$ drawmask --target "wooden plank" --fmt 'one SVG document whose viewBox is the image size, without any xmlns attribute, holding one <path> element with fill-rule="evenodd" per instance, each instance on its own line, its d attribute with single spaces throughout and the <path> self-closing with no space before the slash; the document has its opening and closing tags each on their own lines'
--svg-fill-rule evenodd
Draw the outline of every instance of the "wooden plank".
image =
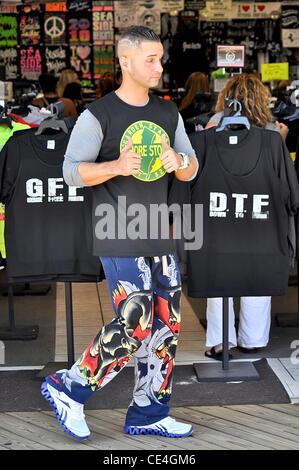
<svg viewBox="0 0 299 470">
<path fill-rule="evenodd" d="M 181 339 L 183 338 L 179 337 L 178 344 L 178 349 L 180 348 L 184 348 L 185 351 L 199 351 L 205 344 L 206 343 L 202 340 L 192 339 L 194 340 Z"/>
<path fill-rule="evenodd" d="M 174 450 L 180 448 L 187 448 L 185 447 L 181 447 L 177 442 L 172 440 L 169 443 L 169 440 L 160 436 L 152 436 L 136 435 L 132 436 L 128 435 L 124 432 L 123 427 L 125 420 L 125 416 L 126 410 L 118 411 L 120 410 L 92 410 L 92 412 L 85 410 L 86 416 L 91 416 L 95 417 L 100 418 L 102 428 L 104 425 L 110 431 L 112 430 L 117 431 L 118 435 L 124 439 L 130 437 L 131 440 L 140 442 L 142 447 L 139 447 L 144 449 L 144 443 L 146 442 L 148 447 L 153 449 L 157 448 L 157 442 L 159 442 L 159 448 L 163 450 L 163 449 Z"/>
<path fill-rule="evenodd" d="M 291 432 L 299 436 L 299 427 L 299 420 L 295 419 L 295 421 L 293 416 L 282 413 L 276 410 L 264 408 L 260 406 L 254 405 L 249 405 L 245 407 L 241 406 L 230 406 L 230 410 L 231 409 L 242 412 L 249 415 L 259 417 L 272 422 L 279 424 L 286 425 Z M 299 443 L 299 437 L 298 438 Z"/>
<path fill-rule="evenodd" d="M 193 435 L 187 438 L 181 439 L 177 441 L 176 447 L 182 449 L 199 449 L 199 442 L 205 447 L 206 444 L 211 445 L 216 445 L 216 449 L 232 449 L 239 450 L 244 449 L 245 441 L 240 442 L 235 439 L 232 440 L 222 433 L 218 433 L 210 430 L 210 429 L 203 426 L 199 426 L 195 423 L 190 420 L 183 413 L 180 420 L 184 422 L 188 422 L 194 426 Z M 171 412 L 171 416 L 174 416 L 175 411 L 172 409 Z M 125 414 L 125 410 L 119 410 L 121 414 Z M 159 437 L 156 439 L 164 439 L 163 437 Z"/>
<path fill-rule="evenodd" d="M 90 415 L 86 413 L 86 421 L 91 432 L 90 437 L 85 442 L 90 446 L 96 449 L 107 450 L 128 450 L 133 448 L 136 449 L 144 449 L 144 444 L 139 446 L 137 445 L 133 446 L 133 443 L 129 440 L 123 439 L 119 431 L 117 433 L 114 429 L 107 427 L 107 423 L 104 423 L 99 420 L 95 420 L 92 414 Z M 52 421 L 56 421 L 56 429 L 59 425 L 53 413 L 49 412 L 42 412 L 43 419 L 47 419 Z"/>
<path fill-rule="evenodd" d="M 260 406 L 262 406 L 262 407 L 279 411 L 282 413 L 285 413 L 294 417 L 299 417 L 299 405 L 293 404 L 265 404 Z"/>
<path fill-rule="evenodd" d="M 9 450 L 49 450 L 51 449 L 44 444 L 41 444 L 33 441 L 29 438 L 26 438 L 21 435 L 19 435 L 12 431 L 4 428 L 0 427 L 0 438 L 1 448 Z"/>
<path fill-rule="evenodd" d="M 201 414 L 202 413 L 221 418 L 228 422 L 232 422 L 246 426 L 249 428 L 255 429 L 257 433 L 261 434 L 265 433 L 270 435 L 274 438 L 278 438 L 281 443 L 281 448 L 290 448 L 294 449 L 298 448 L 298 442 L 297 437 L 294 437 L 294 435 L 288 431 L 288 427 L 286 426 L 276 424 L 275 426 L 271 423 L 259 418 L 250 416 L 233 410 L 228 407 L 200 407 Z M 187 408 L 192 409 L 192 406 Z"/>
<path fill-rule="evenodd" d="M 200 412 L 200 407 L 192 407 L 192 410 L 184 408 L 171 408 L 171 415 L 177 419 L 181 419 L 183 418 L 188 419 L 190 423 L 196 423 L 199 427 L 199 429 L 204 430 L 208 429 L 213 432 L 214 442 L 219 443 L 219 433 L 227 437 L 225 437 L 228 443 L 232 442 L 234 443 L 239 442 L 243 449 L 258 450 L 263 450 L 280 449 L 282 445 L 276 445 L 271 437 L 257 436 L 255 431 L 238 424 L 233 423 L 229 423 L 224 420 L 218 418 L 205 415 Z M 200 439 L 203 438 L 201 434 Z"/>
<path fill-rule="evenodd" d="M 95 430 L 100 433 L 104 433 L 104 435 L 109 436 L 109 439 L 114 441 L 115 449 L 121 448 L 119 446 L 130 449 L 142 450 L 146 448 L 150 450 L 154 450 L 157 449 L 157 441 L 156 436 L 151 436 L 136 435 L 132 436 L 124 432 L 122 425 L 113 422 L 112 421 L 110 410 L 101 410 L 102 411 L 106 411 L 107 419 L 103 420 L 104 414 L 96 412 L 100 410 L 94 410 L 93 411 L 85 413 L 87 417 L 87 422 L 91 430 Z M 178 447 L 173 443 L 164 438 L 163 444 L 159 445 L 159 449 L 164 450 L 174 450 Z M 154 439 L 150 438 L 154 437 Z"/>
<path fill-rule="evenodd" d="M 31 422 L 33 418 L 27 418 L 22 419 L 22 413 L 4 413 L 1 417 L 1 426 L 23 439 L 24 438 L 32 442 L 32 445 L 39 444 L 47 447 L 51 449 L 77 449 L 84 450 L 92 449 L 94 448 L 85 443 L 85 441 L 77 441 L 69 435 L 58 425 L 58 428 L 53 431 L 48 429 L 43 429 L 39 426 L 37 426 Z"/>
<path fill-rule="evenodd" d="M 185 438 L 169 442 L 169 439 L 161 436 L 138 436 L 134 435 L 133 438 L 139 438 L 143 442 L 150 443 L 148 442 L 153 442 L 153 447 L 157 446 L 157 442 L 159 442 L 159 448 L 162 449 L 203 449 L 218 449 L 213 442 L 212 444 L 203 442 L 201 444 L 198 440 L 198 438 L 194 438 L 194 436 L 189 436 Z M 102 419 L 110 423 L 113 419 L 115 423 L 119 421 L 124 422 L 125 420 L 126 410 L 109 410 L 109 412 L 103 415 Z M 143 440 L 146 439 L 146 441 Z"/>
</svg>

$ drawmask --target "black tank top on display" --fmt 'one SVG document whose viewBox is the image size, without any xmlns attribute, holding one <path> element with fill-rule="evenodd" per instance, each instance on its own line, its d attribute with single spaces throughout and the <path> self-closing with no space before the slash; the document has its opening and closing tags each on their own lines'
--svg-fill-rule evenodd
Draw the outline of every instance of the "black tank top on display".
<svg viewBox="0 0 299 470">
<path fill-rule="evenodd" d="M 1 183 L 0 191 L 1 201 L 5 203 L 6 218 L 5 229 L 5 237 L 7 256 L 7 270 L 9 280 L 19 282 L 23 280 L 34 281 L 46 280 L 95 282 L 103 279 L 100 260 L 92 255 L 92 239 L 90 231 L 91 219 L 91 193 L 89 188 L 68 187 L 63 179 L 62 166 L 69 135 L 62 132 L 52 135 L 35 136 L 35 128 L 17 133 L 11 138 L 1 152 Z"/>
<path fill-rule="evenodd" d="M 271 148 L 274 132 L 252 126 L 250 130 L 244 129 L 237 131 L 231 130 L 216 132 L 214 128 L 200 133 L 200 137 L 195 134 L 191 138 L 193 147 L 198 154 L 204 156 L 199 176 L 192 188 L 192 204 L 203 204 L 203 246 L 195 251 L 188 251 L 188 294 L 192 297 L 259 296 L 276 295 L 283 295 L 287 293 L 290 262 L 288 234 L 289 224 L 289 213 L 287 208 L 290 196 L 290 192 L 287 181 L 282 180 L 274 166 L 271 154 Z M 274 135 L 274 142 L 281 137 Z"/>
</svg>

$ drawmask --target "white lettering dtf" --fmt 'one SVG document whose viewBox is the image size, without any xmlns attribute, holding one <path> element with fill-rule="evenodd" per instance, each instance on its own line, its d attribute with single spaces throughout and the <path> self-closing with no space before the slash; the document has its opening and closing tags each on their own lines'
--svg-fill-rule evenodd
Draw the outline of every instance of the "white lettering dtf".
<svg viewBox="0 0 299 470">
<path fill-rule="evenodd" d="M 211 192 L 210 194 L 209 217 L 226 217 L 229 210 L 227 207 L 227 196 L 225 193 L 215 192 Z M 254 194 L 252 197 L 252 219 L 265 220 L 269 218 L 269 210 L 265 210 L 265 207 L 269 207 L 269 195 L 265 194 Z M 232 198 L 235 199 L 235 218 L 244 218 L 247 211 L 245 208 L 246 204 L 246 200 L 248 199 L 248 194 L 232 193 Z"/>
<path fill-rule="evenodd" d="M 235 198 L 235 217 L 238 218 L 244 218 L 244 214 L 245 210 L 244 205 L 244 200 L 248 198 L 248 195 L 246 194 L 242 194 L 234 193 L 233 192 L 232 197 Z"/>
<path fill-rule="evenodd" d="M 210 213 L 210 217 L 226 217 L 227 199 L 226 193 L 212 192 L 210 194 L 210 208 L 209 206 Z"/>
<path fill-rule="evenodd" d="M 269 211 L 266 211 L 262 212 L 262 208 L 268 206 L 269 206 L 269 195 L 261 194 L 260 195 L 256 194 L 258 195 L 253 195 L 253 209 L 252 218 L 255 219 L 268 219 L 269 215 Z"/>
</svg>

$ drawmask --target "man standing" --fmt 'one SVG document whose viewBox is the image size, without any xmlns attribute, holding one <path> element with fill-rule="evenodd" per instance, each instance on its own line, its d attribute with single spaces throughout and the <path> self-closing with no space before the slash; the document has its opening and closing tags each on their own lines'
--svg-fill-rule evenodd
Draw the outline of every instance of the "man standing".
<svg viewBox="0 0 299 470">
<path fill-rule="evenodd" d="M 167 205 L 169 174 L 173 172 L 180 181 L 194 179 L 197 171 L 197 161 L 175 104 L 149 93 L 149 88 L 157 86 L 162 73 L 163 47 L 158 36 L 149 28 L 133 26 L 122 35 L 118 44 L 118 54 L 123 79 L 119 88 L 90 104 L 80 116 L 73 130 L 65 156 L 64 177 L 69 185 L 94 187 L 93 226 L 94 254 L 99 255 L 104 269 L 113 307 L 116 315 L 110 324 L 103 327 L 70 370 L 63 370 L 47 377 L 42 386 L 42 393 L 52 406 L 60 423 L 64 429 L 78 439 L 86 439 L 90 433 L 84 418 L 83 405 L 89 397 L 112 379 L 126 364 L 131 357 L 135 358 L 135 386 L 132 400 L 126 416 L 125 432 L 132 434 L 157 434 L 169 437 L 181 437 L 190 435 L 193 429 L 191 425 L 178 422 L 168 416 L 175 354 L 180 326 L 180 308 L 181 286 L 180 275 L 173 252 L 171 236 L 165 236 L 165 221 L 168 225 L 168 215 L 163 218 L 157 209 Z"/>
</svg>

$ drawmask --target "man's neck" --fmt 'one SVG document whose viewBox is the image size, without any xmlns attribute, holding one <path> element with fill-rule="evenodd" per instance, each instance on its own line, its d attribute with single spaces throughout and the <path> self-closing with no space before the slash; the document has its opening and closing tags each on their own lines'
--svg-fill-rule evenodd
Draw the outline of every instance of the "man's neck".
<svg viewBox="0 0 299 470">
<path fill-rule="evenodd" d="M 131 87 L 127 87 L 123 83 L 115 92 L 118 97 L 122 100 L 131 105 L 136 105 L 136 106 L 145 104 L 148 100 L 148 89 L 146 88 L 137 88 L 133 90 L 132 89 Z"/>
</svg>

